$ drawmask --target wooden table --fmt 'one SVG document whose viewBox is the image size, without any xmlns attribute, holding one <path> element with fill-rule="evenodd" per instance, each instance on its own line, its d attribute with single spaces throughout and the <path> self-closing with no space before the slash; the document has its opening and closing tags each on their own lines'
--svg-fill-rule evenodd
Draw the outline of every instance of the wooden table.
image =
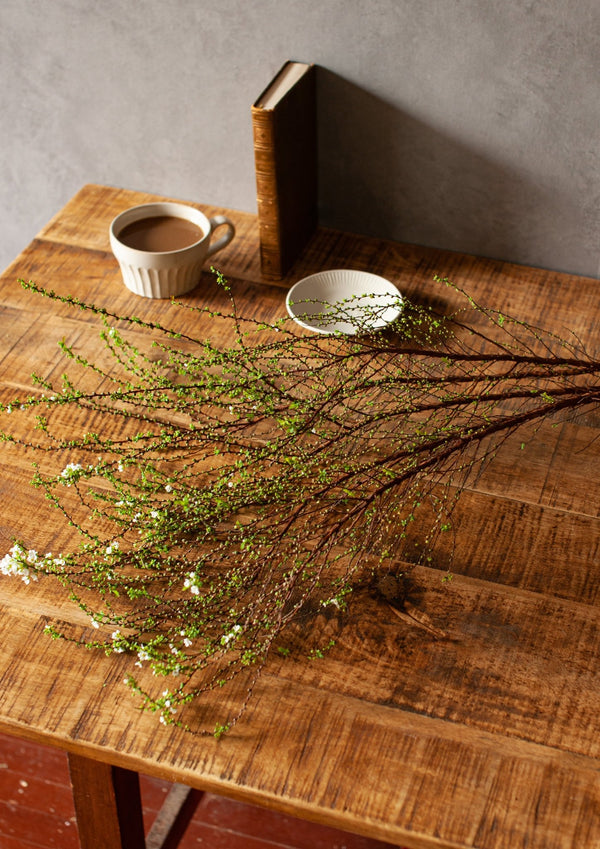
<svg viewBox="0 0 600 849">
<path fill-rule="evenodd" d="M 263 673 L 243 720 L 223 740 L 198 739 L 142 713 L 122 681 L 128 659 L 86 652 L 42 634 L 47 621 L 81 622 L 81 616 L 49 580 L 28 588 L 16 580 L 0 579 L 0 729 L 69 751 L 84 847 L 142 846 L 135 810 L 135 776 L 140 772 L 211 791 L 415 849 L 478 847 L 482 849 L 589 849 L 600 846 L 600 461 L 599 417 L 590 414 L 584 419 L 543 426 L 525 452 L 511 439 L 474 486 L 463 494 L 451 586 L 443 585 L 437 568 L 419 568 L 420 611 L 449 636 L 441 640 L 403 621 L 375 601 L 353 605 L 340 627 L 336 648 L 321 662 L 273 660 Z M 407 294 L 426 293 L 436 298 L 435 272 L 465 286 L 479 301 L 561 333 L 571 329 L 593 347 L 600 329 L 600 284 L 595 280 L 324 230 L 318 232 L 292 273 L 277 286 L 261 282 L 256 218 L 227 210 L 237 226 L 237 239 L 217 257 L 241 307 L 271 318 L 283 315 L 285 287 L 309 272 L 342 266 L 366 269 L 391 279 Z M 30 385 L 30 372 L 49 374 L 59 367 L 59 338 L 81 339 L 94 319 L 21 290 L 18 277 L 146 319 L 170 317 L 171 304 L 135 297 L 124 288 L 108 243 L 108 223 L 123 208 L 153 199 L 148 195 L 92 185 L 83 188 L 3 274 L 0 308 L 0 374 L 5 397 Z M 64 541 L 66 530 L 47 517 L 40 492 L 30 487 L 31 459 L 3 444 L 0 456 L 1 529 L 8 549 L 13 534 L 49 547 Z M 221 297 L 209 272 L 189 299 L 193 304 Z M 127 788 L 134 793 L 125 817 L 120 815 Z M 209 215 L 224 211 L 202 206 Z"/>
</svg>

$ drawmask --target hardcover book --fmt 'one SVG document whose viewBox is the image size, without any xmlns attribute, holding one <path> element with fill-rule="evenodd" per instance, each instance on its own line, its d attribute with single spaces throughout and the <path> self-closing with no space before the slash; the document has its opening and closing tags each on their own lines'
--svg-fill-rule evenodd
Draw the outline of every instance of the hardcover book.
<svg viewBox="0 0 600 849">
<path fill-rule="evenodd" d="M 261 258 L 263 278 L 274 280 L 283 277 L 301 253 L 317 225 L 317 146 L 315 65 L 288 61 L 252 106 L 252 116 Z"/>
</svg>

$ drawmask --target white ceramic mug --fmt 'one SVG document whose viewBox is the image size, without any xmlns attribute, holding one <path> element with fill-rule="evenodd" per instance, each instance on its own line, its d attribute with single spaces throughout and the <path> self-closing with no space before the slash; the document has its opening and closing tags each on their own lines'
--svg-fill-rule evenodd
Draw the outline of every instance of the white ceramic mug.
<svg viewBox="0 0 600 849">
<path fill-rule="evenodd" d="M 207 258 L 223 248 L 232 240 L 236 230 L 230 219 L 222 215 L 209 218 L 193 207 L 182 204 L 169 202 L 155 202 L 129 208 L 114 218 L 110 226 L 110 240 L 111 248 L 119 264 L 125 286 L 136 294 L 151 298 L 168 298 L 184 294 L 194 288 L 198 284 L 203 266 Z M 181 218 L 197 226 L 201 230 L 200 239 L 181 249 L 155 251 L 138 249 L 123 243 L 119 237 L 128 225 L 142 220 L 157 217 Z M 211 244 L 211 237 L 215 229 L 224 225 L 227 229 L 225 234 Z"/>
</svg>

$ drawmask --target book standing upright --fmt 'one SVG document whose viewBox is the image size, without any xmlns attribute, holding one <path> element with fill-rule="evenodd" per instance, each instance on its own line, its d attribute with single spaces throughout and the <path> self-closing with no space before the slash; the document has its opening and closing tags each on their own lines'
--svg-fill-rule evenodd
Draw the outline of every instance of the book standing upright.
<svg viewBox="0 0 600 849">
<path fill-rule="evenodd" d="M 315 65 L 288 61 L 252 106 L 252 116 L 262 274 L 265 279 L 276 280 L 284 276 L 301 253 L 317 225 L 317 146 Z"/>
</svg>

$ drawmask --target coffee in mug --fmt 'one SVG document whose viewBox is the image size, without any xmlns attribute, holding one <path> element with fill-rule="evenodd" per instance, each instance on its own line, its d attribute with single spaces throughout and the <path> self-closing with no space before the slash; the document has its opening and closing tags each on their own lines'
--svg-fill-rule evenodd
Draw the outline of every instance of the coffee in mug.
<svg viewBox="0 0 600 849">
<path fill-rule="evenodd" d="M 208 218 L 196 208 L 182 204 L 167 202 L 158 202 L 137 206 L 124 211 L 113 220 L 110 226 L 110 242 L 112 250 L 119 264 L 125 285 L 132 291 L 145 297 L 158 298 L 167 298 L 184 294 L 197 286 L 206 259 L 227 245 L 235 235 L 235 226 L 226 216 L 220 215 Z M 223 226 L 227 228 L 225 234 L 211 244 L 211 238 L 214 231 Z"/>
<path fill-rule="evenodd" d="M 118 236 L 119 241 L 131 248 L 153 252 L 163 252 L 177 250 L 190 246 L 203 238 L 204 233 L 196 224 L 183 218 L 167 215 L 143 218 L 132 222 L 124 227 L 120 232 Z"/>
</svg>

